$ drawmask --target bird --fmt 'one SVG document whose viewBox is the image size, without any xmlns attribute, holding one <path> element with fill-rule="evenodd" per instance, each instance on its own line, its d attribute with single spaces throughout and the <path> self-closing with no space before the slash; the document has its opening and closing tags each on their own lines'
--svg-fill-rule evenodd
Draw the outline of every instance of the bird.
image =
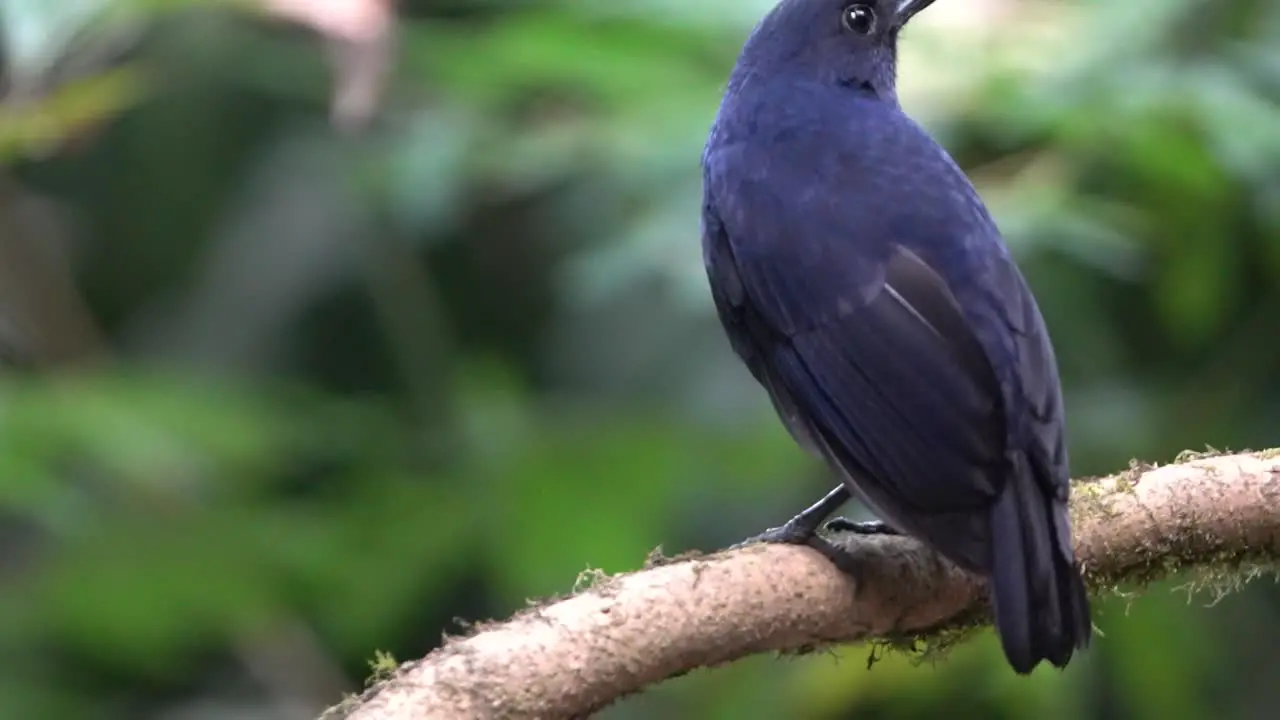
<svg viewBox="0 0 1280 720">
<path fill-rule="evenodd" d="M 818 529 L 912 536 L 957 566 L 986 578 L 1001 649 L 1015 674 L 1030 674 L 1043 660 L 1060 669 L 1089 644 L 1092 627 L 1089 597 L 1074 554 L 1068 507 L 1070 479 L 1063 400 L 1054 348 L 1036 300 L 982 199 L 957 162 L 901 106 L 896 90 L 898 37 L 906 24 L 935 0 L 782 0 L 752 29 L 731 72 L 702 154 L 702 251 L 715 311 L 734 352 L 765 391 L 795 442 L 830 465 L 842 482 L 788 522 L 749 540 L 810 545 L 838 563 L 843 556 Z M 854 496 L 880 519 L 863 522 L 825 518 Z"/>
</svg>

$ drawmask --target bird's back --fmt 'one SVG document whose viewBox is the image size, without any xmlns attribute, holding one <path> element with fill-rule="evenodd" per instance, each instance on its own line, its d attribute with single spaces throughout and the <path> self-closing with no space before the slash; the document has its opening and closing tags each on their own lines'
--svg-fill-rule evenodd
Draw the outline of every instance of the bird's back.
<svg viewBox="0 0 1280 720">
<path fill-rule="evenodd" d="M 895 105 L 850 91 L 841 93 L 808 83 L 779 81 L 727 94 L 703 154 L 709 193 L 751 194 L 757 184 L 766 194 L 782 186 L 791 189 L 786 203 L 772 210 L 791 220 L 802 220 L 815 210 L 827 216 L 842 214 L 841 226 L 849 229 L 848 244 L 868 247 L 894 240 L 919 246 L 938 256 L 939 264 L 968 275 L 991 256 L 1008 257 L 995 224 L 971 182 L 946 151 L 926 131 Z M 840 207 L 813 207 L 836 202 Z"/>
<path fill-rule="evenodd" d="M 1048 338 L 1038 307 L 978 192 L 955 161 L 923 128 L 894 105 L 850 92 L 841 94 L 802 83 L 779 83 L 776 90 L 759 87 L 726 96 L 704 154 L 706 206 L 719 215 L 719 222 L 733 224 L 735 219 L 751 226 L 749 232 L 726 238 L 738 259 L 770 264 L 804 284 L 822 285 L 821 277 L 873 289 L 893 245 L 909 248 L 937 273 L 957 302 L 1001 384 L 1007 386 L 1008 402 L 1017 406 L 1025 388 L 1016 364 L 1026 360 L 1039 375 L 1049 371 L 1053 378 L 1037 377 L 1037 384 L 1052 389 L 1053 424 L 1060 434 L 1063 426 L 1056 368 L 1051 347 L 1038 347 L 1036 357 L 1022 358 L 1011 347 L 1011 334 Z M 773 318 L 780 329 L 823 321 L 811 315 L 804 318 Z M 704 255 L 710 254 L 717 239 L 704 232 Z"/>
</svg>

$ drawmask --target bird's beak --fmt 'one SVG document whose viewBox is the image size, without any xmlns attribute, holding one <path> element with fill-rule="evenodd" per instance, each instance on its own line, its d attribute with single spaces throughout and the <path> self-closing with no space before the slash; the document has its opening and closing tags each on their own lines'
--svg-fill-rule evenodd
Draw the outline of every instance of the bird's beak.
<svg viewBox="0 0 1280 720">
<path fill-rule="evenodd" d="M 935 0 L 900 0 L 897 16 L 898 26 L 905 25 L 908 20 L 932 4 Z"/>
</svg>

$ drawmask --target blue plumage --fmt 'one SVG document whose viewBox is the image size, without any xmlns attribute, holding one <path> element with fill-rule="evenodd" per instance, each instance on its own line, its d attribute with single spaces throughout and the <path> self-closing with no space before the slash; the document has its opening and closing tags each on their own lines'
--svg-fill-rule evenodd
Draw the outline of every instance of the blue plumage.
<svg viewBox="0 0 1280 720">
<path fill-rule="evenodd" d="M 1025 674 L 1043 659 L 1064 667 L 1076 648 L 1087 646 L 1090 632 L 1089 605 L 1072 551 L 1066 508 L 1069 478 L 1062 402 L 1053 350 L 1040 311 L 977 192 L 948 154 L 900 109 L 893 83 L 897 33 L 908 18 L 932 1 L 843 3 L 838 0 L 783 0 L 751 35 L 737 64 L 704 153 L 704 257 L 718 313 L 735 350 L 770 396 L 793 437 L 839 470 L 846 485 L 893 528 L 920 538 L 964 568 L 990 576 L 998 631 L 1012 667 Z M 798 517 L 778 539 L 813 541 L 814 518 Z"/>
</svg>

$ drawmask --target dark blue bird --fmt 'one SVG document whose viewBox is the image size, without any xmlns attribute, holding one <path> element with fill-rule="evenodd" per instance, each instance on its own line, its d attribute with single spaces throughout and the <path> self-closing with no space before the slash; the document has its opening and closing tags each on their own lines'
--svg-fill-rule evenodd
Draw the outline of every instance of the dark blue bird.
<svg viewBox="0 0 1280 720">
<path fill-rule="evenodd" d="M 988 577 L 997 627 L 1006 656 L 1017 673 L 1028 673 L 1044 658 L 1060 668 L 1091 638 L 1090 607 L 1074 557 L 1067 508 L 1069 477 L 1060 386 L 1054 353 L 1039 309 L 979 195 L 955 162 L 900 106 L 895 89 L 896 42 L 905 23 L 934 0 L 783 0 L 750 35 L 733 72 L 703 156 L 704 184 L 703 249 L 714 301 L 733 348 L 767 392 L 794 439 L 838 470 L 843 482 L 825 498 L 761 540 L 810 544 L 835 560 L 840 555 L 815 532 L 820 522 L 853 493 L 888 524 L 833 521 L 827 527 L 864 532 L 902 532 L 918 538 L 961 567 Z"/>
</svg>

